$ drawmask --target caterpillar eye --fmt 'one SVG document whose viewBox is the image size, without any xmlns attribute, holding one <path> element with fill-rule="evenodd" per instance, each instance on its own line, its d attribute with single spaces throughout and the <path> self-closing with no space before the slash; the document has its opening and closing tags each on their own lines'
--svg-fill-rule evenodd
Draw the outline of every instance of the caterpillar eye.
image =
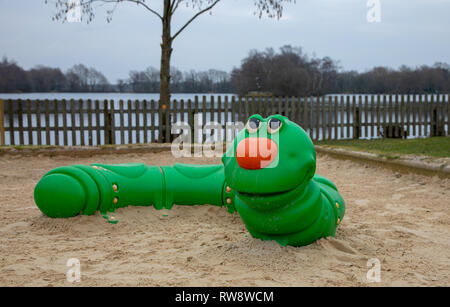
<svg viewBox="0 0 450 307">
<path fill-rule="evenodd" d="M 282 124 L 281 120 L 280 120 L 276 118 L 272 118 L 271 120 L 270 118 L 267 128 L 269 133 L 275 133 L 281 128 Z"/>
<path fill-rule="evenodd" d="M 257 132 L 260 127 L 261 123 L 261 121 L 259 119 L 255 118 L 250 118 L 247 124 L 247 129 L 249 133 L 253 133 Z"/>
</svg>

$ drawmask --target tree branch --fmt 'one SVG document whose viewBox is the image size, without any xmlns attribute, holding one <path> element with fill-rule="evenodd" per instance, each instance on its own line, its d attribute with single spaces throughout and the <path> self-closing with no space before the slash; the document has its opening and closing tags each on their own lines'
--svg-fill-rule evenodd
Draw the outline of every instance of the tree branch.
<svg viewBox="0 0 450 307">
<path fill-rule="evenodd" d="M 94 2 L 113 3 L 117 3 L 127 1 L 125 2 L 130 2 L 135 3 L 139 5 L 141 5 L 150 12 L 152 13 L 162 20 L 163 18 L 159 13 L 152 9 L 146 4 L 142 1 L 138 0 L 87 0 L 89 1 L 84 1 L 80 3 L 80 7 L 81 6 L 88 4 L 93 4 Z"/>
<path fill-rule="evenodd" d="M 152 9 L 147 5 L 144 2 L 136 0 L 125 0 L 125 1 L 137 3 L 139 5 L 141 5 L 149 11 L 154 14 L 162 20 L 163 18 L 159 13 Z"/>
<path fill-rule="evenodd" d="M 174 13 L 177 9 L 179 5 L 181 2 L 181 0 L 174 0 L 174 1 L 171 7 L 171 14 L 175 14 Z"/>
<path fill-rule="evenodd" d="M 191 18 L 184 26 L 180 28 L 172 38 L 173 41 L 183 30 L 199 16 L 208 11 L 212 9 L 220 0 L 215 0 L 211 5 L 200 11 Z"/>
</svg>

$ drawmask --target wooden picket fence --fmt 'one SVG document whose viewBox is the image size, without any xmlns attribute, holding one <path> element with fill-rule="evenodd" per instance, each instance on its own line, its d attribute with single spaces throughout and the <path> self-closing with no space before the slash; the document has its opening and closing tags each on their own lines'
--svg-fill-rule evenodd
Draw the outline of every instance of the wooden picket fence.
<svg viewBox="0 0 450 307">
<path fill-rule="evenodd" d="M 197 143 L 205 141 L 208 136 L 194 128 L 196 118 L 202 126 L 208 122 L 217 122 L 223 126 L 222 141 L 230 141 L 236 132 L 225 128 L 225 123 L 236 122 L 245 122 L 250 115 L 258 113 L 265 117 L 274 114 L 282 114 L 303 127 L 314 141 L 320 140 L 392 137 L 420 137 L 449 135 L 449 124 L 450 112 L 448 95 L 386 95 L 358 96 L 305 97 L 205 97 L 196 97 L 192 100 L 174 100 L 168 105 L 161 105 L 155 100 L 118 101 L 108 100 L 0 100 L 0 137 L 1 145 L 54 145 L 58 146 L 156 143 L 169 142 L 174 138 L 171 129 L 175 122 L 183 121 L 189 124 L 193 141 Z"/>
</svg>

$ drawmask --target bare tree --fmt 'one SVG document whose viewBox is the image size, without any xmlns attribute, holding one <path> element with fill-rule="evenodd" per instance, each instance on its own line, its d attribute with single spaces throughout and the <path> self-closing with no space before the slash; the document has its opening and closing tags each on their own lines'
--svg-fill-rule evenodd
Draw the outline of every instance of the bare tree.
<svg viewBox="0 0 450 307">
<path fill-rule="evenodd" d="M 145 71 L 150 83 L 150 92 L 152 92 L 153 93 L 158 91 L 159 85 L 159 77 L 160 73 L 159 70 L 153 67 L 148 67 Z"/>
<path fill-rule="evenodd" d="M 183 80 L 183 75 L 182 71 L 181 71 L 175 67 L 171 67 L 171 87 L 172 91 L 174 89 L 179 92 L 181 89 L 182 84 Z"/>
<path fill-rule="evenodd" d="M 29 77 L 27 73 L 24 69 L 17 65 L 18 64 L 14 61 L 9 60 L 5 55 L 0 63 L 0 92 L 26 92 L 30 90 L 30 82 Z"/>
<path fill-rule="evenodd" d="M 150 92 L 150 81 L 148 76 L 145 72 L 139 71 L 130 71 L 129 76 L 130 74 L 129 82 L 131 85 L 133 92 L 141 93 Z"/>
<path fill-rule="evenodd" d="M 74 91 L 89 91 L 88 84 L 89 72 L 89 68 L 88 68 L 82 64 L 77 64 L 68 70 L 66 74 L 66 77 L 68 81 L 70 89 Z"/>
<path fill-rule="evenodd" d="M 66 78 L 68 85 L 69 90 L 77 92 L 83 91 L 88 92 L 105 91 L 109 85 L 107 78 L 100 72 L 93 68 L 89 68 L 82 64 L 77 64 L 68 70 L 66 74 Z"/>
<path fill-rule="evenodd" d="M 326 92 L 332 92 L 337 85 L 336 80 L 338 73 L 338 67 L 337 62 L 328 57 L 322 59 L 318 58 L 314 58 L 310 59 L 301 49 L 287 45 L 280 48 L 278 54 L 271 47 L 262 52 L 254 50 L 250 51 L 249 55 L 242 62 L 241 67 L 233 69 L 231 79 L 235 90 L 241 95 L 245 95 L 251 93 L 270 93 L 277 96 L 321 95 Z"/>
<path fill-rule="evenodd" d="M 104 92 L 108 89 L 109 83 L 106 77 L 100 72 L 93 68 L 90 68 L 88 74 L 88 84 L 91 92 Z"/>
<path fill-rule="evenodd" d="M 31 90 L 34 92 L 51 92 L 60 91 L 64 89 L 66 82 L 66 77 L 59 68 L 53 68 L 39 65 L 28 71 L 29 76 L 31 84 Z"/>
<path fill-rule="evenodd" d="M 117 90 L 120 92 L 125 92 L 127 85 L 126 81 L 122 79 L 118 79 L 117 82 Z"/>
<path fill-rule="evenodd" d="M 161 57 L 160 70 L 160 103 L 164 105 L 170 102 L 170 67 L 173 41 L 195 20 L 201 15 L 212 10 L 222 0 L 163 0 L 162 12 L 157 10 L 154 5 L 155 1 L 145 0 L 81 0 L 77 1 L 63 0 L 54 0 L 57 11 L 54 17 L 55 20 L 65 21 L 68 13 L 75 9 L 79 4 L 82 15 L 87 22 L 91 22 L 95 18 L 94 4 L 109 5 L 107 21 L 110 21 L 117 6 L 122 3 L 132 3 L 145 10 L 160 20 L 162 25 Z M 280 18 L 282 15 L 284 3 L 294 2 L 297 0 L 253 0 L 255 7 L 255 14 L 260 17 L 264 14 L 271 18 Z M 196 10 L 193 16 L 188 20 L 178 29 L 172 32 L 172 19 L 174 14 L 181 4 Z"/>
</svg>

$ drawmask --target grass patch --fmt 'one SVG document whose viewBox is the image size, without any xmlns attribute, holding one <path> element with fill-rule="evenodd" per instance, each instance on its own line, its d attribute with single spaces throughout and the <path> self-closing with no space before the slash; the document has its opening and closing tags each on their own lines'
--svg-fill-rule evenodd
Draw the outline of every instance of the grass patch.
<svg viewBox="0 0 450 307">
<path fill-rule="evenodd" d="M 318 145 L 327 145 L 341 147 L 355 150 L 371 152 L 392 159 L 398 158 L 397 154 L 406 154 L 427 156 L 436 157 L 450 157 L 450 137 L 434 137 L 430 138 L 410 139 L 409 140 L 397 139 L 358 140 L 321 141 L 314 143 Z"/>
</svg>

